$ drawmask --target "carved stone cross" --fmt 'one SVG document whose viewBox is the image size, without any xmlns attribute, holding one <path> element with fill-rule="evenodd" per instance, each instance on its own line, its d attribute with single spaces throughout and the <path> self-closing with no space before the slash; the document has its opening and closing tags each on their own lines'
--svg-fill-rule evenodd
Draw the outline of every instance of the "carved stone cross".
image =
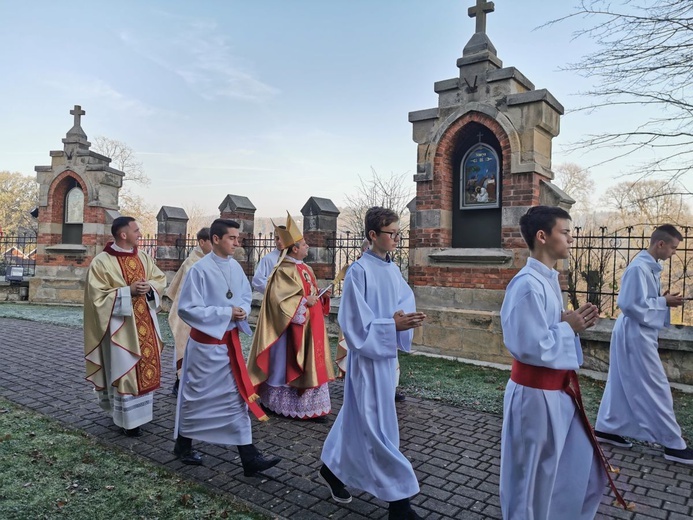
<svg viewBox="0 0 693 520">
<path fill-rule="evenodd" d="M 81 116 L 86 114 L 86 112 L 82 110 L 80 105 L 75 105 L 73 110 L 70 110 L 70 114 L 74 115 L 74 126 L 79 127 L 81 126 Z"/>
<path fill-rule="evenodd" d="M 486 33 L 486 17 L 487 13 L 493 12 L 495 9 L 494 3 L 483 0 L 476 0 L 476 6 L 468 8 L 468 16 L 472 18 L 476 18 L 476 33 Z"/>
</svg>

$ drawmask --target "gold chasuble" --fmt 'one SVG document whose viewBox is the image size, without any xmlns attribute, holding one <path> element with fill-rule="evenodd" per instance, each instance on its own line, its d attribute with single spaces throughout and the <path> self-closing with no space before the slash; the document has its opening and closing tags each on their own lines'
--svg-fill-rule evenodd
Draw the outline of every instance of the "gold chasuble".
<svg viewBox="0 0 693 520">
<path fill-rule="evenodd" d="M 305 322 L 301 324 L 291 322 L 299 310 L 304 296 L 319 294 L 313 270 L 306 263 L 296 263 L 285 257 L 270 275 L 261 308 L 248 361 L 248 369 L 251 381 L 256 387 L 267 380 L 270 366 L 270 350 L 282 334 L 286 333 L 287 352 L 286 382 L 289 386 L 302 390 L 318 387 L 334 379 L 334 375 L 328 338 L 324 320 L 324 313 L 329 311 L 329 298 L 323 298 L 311 307 L 305 307 Z"/>
<path fill-rule="evenodd" d="M 112 379 L 112 385 L 120 395 L 141 395 L 155 390 L 160 386 L 161 374 L 160 354 L 163 347 L 158 328 L 154 321 L 146 295 L 132 296 L 132 307 L 130 316 L 113 316 L 118 290 L 130 285 L 138 280 L 146 280 L 157 294 L 156 298 L 157 304 L 166 284 L 166 278 L 150 256 L 136 248 L 133 252 L 122 252 L 114 250 L 109 242 L 100 254 L 93 259 L 87 275 L 84 303 L 84 342 L 86 366 L 86 378 L 99 390 L 105 390 L 108 379 Z M 112 366 L 110 376 L 104 372 L 103 348 L 123 349 L 128 354 L 125 359 L 132 360 L 124 365 Z"/>
</svg>

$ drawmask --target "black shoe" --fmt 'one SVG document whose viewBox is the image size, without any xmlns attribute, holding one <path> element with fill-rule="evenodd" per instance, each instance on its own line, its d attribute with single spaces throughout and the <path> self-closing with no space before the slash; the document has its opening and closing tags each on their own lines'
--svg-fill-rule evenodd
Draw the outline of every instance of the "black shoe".
<svg viewBox="0 0 693 520">
<path fill-rule="evenodd" d="M 395 392 L 395 396 L 394 398 L 395 402 L 402 402 L 406 400 L 406 395 L 403 395 L 405 394 L 399 392 Z"/>
<path fill-rule="evenodd" d="M 328 422 L 327 416 L 318 416 L 316 417 L 312 417 L 304 419 L 315 423 L 324 424 Z"/>
<path fill-rule="evenodd" d="M 667 448 L 664 449 L 664 458 L 667 460 L 680 463 L 689 465 L 693 465 L 693 449 L 687 447 L 679 450 L 675 449 Z"/>
<path fill-rule="evenodd" d="M 122 432 L 125 436 L 130 437 L 140 437 L 142 436 L 142 432 L 140 428 L 141 427 L 137 427 L 130 429 L 122 428 Z"/>
<path fill-rule="evenodd" d="M 411 507 L 409 499 L 404 499 L 388 503 L 389 507 L 388 520 L 422 520 L 422 517 L 415 512 Z"/>
<path fill-rule="evenodd" d="M 620 447 L 627 448 L 632 448 L 632 443 L 628 441 L 624 438 L 618 435 L 603 432 L 595 430 L 594 431 L 595 436 L 600 443 L 604 443 L 609 444 Z"/>
<path fill-rule="evenodd" d="M 199 452 L 192 450 L 192 440 L 188 438 L 179 435 L 173 450 L 174 455 L 183 463 L 187 465 L 203 465 L 202 456 Z"/>
<path fill-rule="evenodd" d="M 174 397 L 177 397 L 178 395 L 180 381 L 177 377 L 176 380 L 172 388 L 171 393 Z"/>
<path fill-rule="evenodd" d="M 271 456 L 268 458 L 259 453 L 249 461 L 242 461 L 242 464 L 244 472 L 244 476 L 251 477 L 256 476 L 256 473 L 264 471 L 278 464 L 281 460 L 281 458 L 275 456 Z"/>
<path fill-rule="evenodd" d="M 413 509 L 409 509 L 407 512 L 401 513 L 393 513 L 391 510 L 388 515 L 388 520 L 423 520 L 423 517 L 417 514 Z"/>
<path fill-rule="evenodd" d="M 352 496 L 341 481 L 337 478 L 327 466 L 323 464 L 319 472 L 320 479 L 327 485 L 332 497 L 336 502 L 345 504 L 352 502 Z"/>
</svg>

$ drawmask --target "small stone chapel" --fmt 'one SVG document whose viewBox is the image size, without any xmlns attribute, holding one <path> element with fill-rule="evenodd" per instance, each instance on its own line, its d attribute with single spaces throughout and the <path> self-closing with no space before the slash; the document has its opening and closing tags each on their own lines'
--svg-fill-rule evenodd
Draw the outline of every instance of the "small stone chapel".
<svg viewBox="0 0 693 520">
<path fill-rule="evenodd" d="M 519 218 L 532 206 L 540 204 L 570 208 L 574 201 L 550 182 L 554 177 L 551 167 L 552 139 L 558 135 L 563 107 L 547 89 L 539 89 L 515 67 L 504 67 L 486 31 L 487 15 L 494 11 L 494 2 L 476 0 L 476 5 L 468 9 L 469 16 L 476 19 L 476 29 L 457 62 L 460 76 L 436 82 L 433 87 L 438 96 L 438 107 L 409 113 L 409 120 L 413 126 L 413 140 L 417 143 L 416 198 L 410 205 L 411 219 L 409 281 L 415 292 L 418 310 L 426 312 L 429 317 L 424 327 L 416 331 L 415 341 L 423 351 L 488 362 L 509 363 L 510 357 L 503 345 L 499 313 L 507 283 L 525 263 L 528 253 L 519 229 Z"/>
<path fill-rule="evenodd" d="M 81 303 L 83 299 L 84 281 L 88 267 L 93 257 L 100 252 L 110 236 L 110 225 L 118 215 L 118 193 L 122 185 L 124 173 L 109 166 L 111 159 L 89 149 L 91 145 L 81 125 L 81 118 L 85 113 L 78 104 L 70 112 L 74 117 L 74 124 L 62 140 L 64 150 L 50 151 L 51 166 L 35 166 L 39 188 L 37 255 L 35 276 L 30 279 L 29 300 L 38 303 Z"/>
</svg>

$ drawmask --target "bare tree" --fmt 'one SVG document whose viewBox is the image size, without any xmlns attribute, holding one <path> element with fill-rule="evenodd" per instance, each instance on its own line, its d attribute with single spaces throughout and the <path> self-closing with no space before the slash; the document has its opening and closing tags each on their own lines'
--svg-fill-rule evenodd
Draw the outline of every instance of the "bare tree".
<svg viewBox="0 0 693 520">
<path fill-rule="evenodd" d="M 387 178 L 380 175 L 371 167 L 372 174 L 370 178 L 363 178 L 359 176 L 360 183 L 353 194 L 345 196 L 346 206 L 340 216 L 345 230 L 356 235 L 364 235 L 364 219 L 366 211 L 372 206 L 382 206 L 393 210 L 399 215 L 401 229 L 405 231 L 409 229 L 409 222 L 407 206 L 413 197 L 414 187 L 407 172 L 399 175 L 392 173 Z"/>
<path fill-rule="evenodd" d="M 614 218 L 611 219 L 610 229 L 629 226 L 644 226 L 648 227 L 668 223 L 681 226 L 689 225 L 691 221 L 690 209 L 683 196 L 680 192 L 680 187 L 676 181 L 651 179 L 634 182 L 622 182 L 608 189 L 603 200 L 604 204 L 615 212 Z"/>
<path fill-rule="evenodd" d="M 96 136 L 92 147 L 94 151 L 112 159 L 111 166 L 124 172 L 123 185 L 119 194 L 120 214 L 131 216 L 137 219 L 145 235 L 152 235 L 156 233 L 156 209 L 141 196 L 135 193 L 133 186 L 145 187 L 150 184 L 150 180 L 144 171 L 142 163 L 138 160 L 134 151 L 127 144 L 120 141 L 102 136 Z"/>
<path fill-rule="evenodd" d="M 605 129 L 574 144 L 576 148 L 600 148 L 612 150 L 611 161 L 639 151 L 650 150 L 656 158 L 639 164 L 632 173 L 640 178 L 656 176 L 675 182 L 693 169 L 693 16 L 693 3 L 689 0 L 667 0 L 644 2 L 625 0 L 618 3 L 606 0 L 580 0 L 573 13 L 548 23 L 552 25 L 570 18 L 582 17 L 590 24 L 589 28 L 577 31 L 574 35 L 576 39 L 589 39 L 598 49 L 565 69 L 595 80 L 591 91 L 584 92 L 592 101 L 577 109 L 590 111 L 620 107 L 629 107 L 630 129 Z M 690 187 L 684 187 L 683 192 L 690 194 Z M 645 106 L 651 110 L 637 110 Z M 647 115 L 656 111 L 654 118 Z"/>
<path fill-rule="evenodd" d="M 195 235 L 202 227 L 209 227 L 216 217 L 212 215 L 205 214 L 205 212 L 200 205 L 193 203 L 183 204 L 183 208 L 188 216 L 187 231 L 189 235 Z"/>
<path fill-rule="evenodd" d="M 22 229 L 29 229 L 37 233 L 37 221 L 31 217 L 30 213 L 38 204 L 38 184 L 34 177 L 26 176 L 18 172 L 0 171 L 0 228 L 5 235 L 15 235 Z"/>
<path fill-rule="evenodd" d="M 566 162 L 556 165 L 554 168 L 555 177 L 553 182 L 560 188 L 577 201 L 574 208 L 575 212 L 588 213 L 592 208 L 592 201 L 594 194 L 595 184 L 588 169 L 586 169 L 575 163 Z"/>
</svg>

